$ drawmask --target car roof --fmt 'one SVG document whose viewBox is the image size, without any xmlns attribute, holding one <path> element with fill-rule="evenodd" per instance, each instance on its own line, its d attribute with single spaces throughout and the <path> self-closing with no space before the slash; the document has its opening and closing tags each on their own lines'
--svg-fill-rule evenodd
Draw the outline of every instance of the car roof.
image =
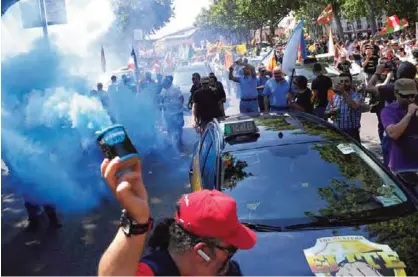
<svg viewBox="0 0 418 277">
<path fill-rule="evenodd" d="M 198 72 L 204 70 L 206 73 L 206 71 L 210 71 L 210 67 L 205 63 L 201 62 L 203 63 L 194 63 L 187 65 L 181 65 L 175 68 L 174 72 L 183 72 L 188 71 L 186 72 L 192 71 L 196 71 Z M 207 74 L 211 72 L 207 72 L 206 74 Z"/>
<path fill-rule="evenodd" d="M 294 144 L 331 141 L 352 142 L 348 137 L 344 135 L 331 125 L 330 123 L 308 114 L 294 111 L 265 114 L 257 114 L 232 116 L 219 120 L 219 124 L 235 121 L 253 119 L 258 129 L 258 135 L 239 136 L 228 139 L 224 139 L 223 147 L 223 151 L 238 151 L 252 149 L 262 147 L 267 147 Z"/>
</svg>

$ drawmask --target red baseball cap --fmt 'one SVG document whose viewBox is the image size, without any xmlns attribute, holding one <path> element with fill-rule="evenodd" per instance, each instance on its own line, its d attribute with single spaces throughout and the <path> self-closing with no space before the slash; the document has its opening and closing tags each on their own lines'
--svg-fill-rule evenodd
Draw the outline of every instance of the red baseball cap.
<svg viewBox="0 0 418 277">
<path fill-rule="evenodd" d="M 256 234 L 251 230 L 239 222 L 237 214 L 237 206 L 235 200 L 231 197 L 217 190 L 202 190 L 187 194 L 182 196 L 179 201 L 179 206 L 175 216 L 176 222 L 182 226 L 187 231 L 200 237 L 217 238 L 239 249 L 250 249 L 256 244 Z"/>
</svg>

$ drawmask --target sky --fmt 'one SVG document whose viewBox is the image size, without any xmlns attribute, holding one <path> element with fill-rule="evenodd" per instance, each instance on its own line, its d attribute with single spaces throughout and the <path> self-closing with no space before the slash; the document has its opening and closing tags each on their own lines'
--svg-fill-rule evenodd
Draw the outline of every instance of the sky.
<svg viewBox="0 0 418 277">
<path fill-rule="evenodd" d="M 184 28 L 191 27 L 193 24 L 197 16 L 202 8 L 207 8 L 210 4 L 210 0 L 174 0 L 175 15 L 167 25 L 158 31 L 153 35 L 149 37 L 152 39 L 157 39 L 171 33 L 173 33 Z"/>
</svg>

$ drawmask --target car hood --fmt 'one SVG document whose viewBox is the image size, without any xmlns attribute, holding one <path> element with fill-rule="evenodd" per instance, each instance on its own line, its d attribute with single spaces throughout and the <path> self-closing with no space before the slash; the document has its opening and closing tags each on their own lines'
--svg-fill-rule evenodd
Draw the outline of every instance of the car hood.
<svg viewBox="0 0 418 277">
<path fill-rule="evenodd" d="M 400 274 L 405 270 L 408 275 L 418 275 L 418 261 L 415 256 L 418 250 L 418 240 L 416 224 L 418 223 L 418 215 L 416 213 L 410 216 L 380 223 L 351 227 L 293 231 L 287 232 L 257 232 L 257 242 L 255 247 L 247 251 L 239 251 L 234 258 L 239 264 L 244 275 L 268 276 L 272 275 L 303 276 L 310 276 L 314 275 L 313 271 L 307 261 L 304 250 L 308 250 L 307 254 L 312 256 L 312 269 L 316 267 L 319 272 L 327 273 L 327 265 L 333 265 L 332 276 L 338 271 L 342 272 L 354 269 L 348 266 L 348 257 L 352 257 L 357 261 L 356 266 L 361 267 L 374 266 L 379 273 L 386 276 Z M 398 271 L 394 272 L 390 267 L 395 267 Z M 328 257 L 328 260 L 324 260 L 324 256 Z"/>
</svg>

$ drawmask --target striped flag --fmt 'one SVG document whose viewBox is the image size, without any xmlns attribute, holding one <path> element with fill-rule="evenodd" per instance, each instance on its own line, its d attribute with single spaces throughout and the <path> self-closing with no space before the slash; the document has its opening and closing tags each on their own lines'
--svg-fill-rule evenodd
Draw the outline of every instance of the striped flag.
<svg viewBox="0 0 418 277">
<path fill-rule="evenodd" d="M 333 18 L 333 9 L 331 4 L 329 4 L 323 11 L 320 15 L 317 20 L 317 23 L 321 25 L 329 23 Z"/>
<path fill-rule="evenodd" d="M 401 30 L 405 28 L 409 25 L 406 19 L 404 19 L 400 20 L 397 15 L 393 15 L 393 16 L 388 17 L 384 27 L 379 33 L 382 35 L 390 34 L 397 31 Z"/>
<path fill-rule="evenodd" d="M 104 50 L 103 45 L 101 47 L 101 67 L 103 72 L 106 72 L 106 62 Z"/>
<path fill-rule="evenodd" d="M 273 72 L 273 70 L 277 65 L 275 49 L 272 49 L 261 61 L 261 62 L 265 67 L 268 71 Z"/>
<path fill-rule="evenodd" d="M 304 59 L 308 58 L 307 57 L 306 45 L 304 32 L 302 28 L 301 39 L 298 49 L 298 62 L 302 63 Z"/>
</svg>

